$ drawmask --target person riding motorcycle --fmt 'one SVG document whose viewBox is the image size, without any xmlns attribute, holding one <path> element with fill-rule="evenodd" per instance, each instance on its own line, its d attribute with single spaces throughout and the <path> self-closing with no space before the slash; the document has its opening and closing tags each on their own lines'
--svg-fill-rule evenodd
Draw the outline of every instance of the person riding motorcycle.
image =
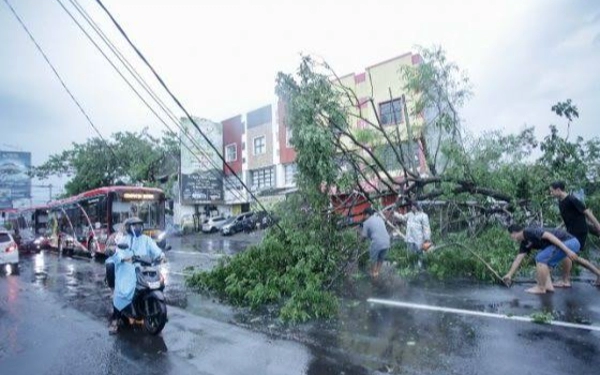
<svg viewBox="0 0 600 375">
<path fill-rule="evenodd" d="M 136 267 L 132 261 L 133 256 L 146 257 L 150 257 L 153 259 L 164 258 L 164 254 L 151 237 L 143 234 L 143 221 L 137 217 L 133 217 L 126 220 L 123 224 L 124 234 L 120 240 L 118 245 L 127 245 L 125 250 L 117 246 L 115 253 L 107 259 L 107 262 L 113 262 L 115 270 L 115 282 L 113 294 L 113 315 L 109 330 L 110 335 L 118 332 L 120 317 L 132 316 L 132 302 L 135 292 L 137 279 L 136 274 Z"/>
</svg>

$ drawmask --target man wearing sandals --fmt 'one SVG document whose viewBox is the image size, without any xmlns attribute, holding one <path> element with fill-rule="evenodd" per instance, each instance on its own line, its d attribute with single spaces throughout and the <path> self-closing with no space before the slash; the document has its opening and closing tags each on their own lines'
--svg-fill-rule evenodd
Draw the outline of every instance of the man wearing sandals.
<svg viewBox="0 0 600 375">
<path fill-rule="evenodd" d="M 589 220 L 596 228 L 600 233 L 600 224 L 593 214 L 590 209 L 586 207 L 584 203 L 572 194 L 567 194 L 565 190 L 565 183 L 562 181 L 554 181 L 550 186 L 550 194 L 554 197 L 558 199 L 560 213 L 565 225 L 567 232 L 577 238 L 580 244 L 580 249 L 584 248 L 587 239 L 588 231 L 588 227 L 587 220 Z M 571 286 L 570 277 L 570 273 L 572 266 L 572 262 L 567 257 L 563 263 L 563 276 L 562 280 L 554 284 L 555 287 L 565 287 L 567 288 Z M 598 281 L 595 286 L 599 286 Z"/>
<path fill-rule="evenodd" d="M 588 269 L 597 276 L 597 282 L 600 282 L 600 271 L 596 267 L 586 260 L 577 255 L 580 249 L 579 241 L 574 236 L 560 229 L 546 229 L 534 226 L 525 228 L 515 224 L 509 226 L 508 230 L 512 239 L 520 243 L 519 253 L 515 258 L 508 273 L 502 278 L 505 283 L 510 284 L 512 277 L 516 272 L 525 256 L 532 250 L 537 249 L 541 249 L 535 257 L 536 263 L 536 277 L 537 285 L 525 291 L 534 294 L 541 294 L 554 291 L 554 287 L 551 281 L 550 272 L 550 267 L 554 267 L 566 257 Z"/>
</svg>

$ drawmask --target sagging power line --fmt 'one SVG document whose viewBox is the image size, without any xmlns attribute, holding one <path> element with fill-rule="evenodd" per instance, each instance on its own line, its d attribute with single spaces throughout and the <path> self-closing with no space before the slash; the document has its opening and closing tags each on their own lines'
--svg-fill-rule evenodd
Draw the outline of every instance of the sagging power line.
<svg viewBox="0 0 600 375">
<path fill-rule="evenodd" d="M 61 85 L 86 119 L 89 124 L 99 137 L 101 141 L 109 149 L 117 164 L 121 162 L 112 146 L 108 143 L 82 106 L 79 101 L 68 87 L 56 68 L 52 63 L 42 48 L 16 11 L 12 6 L 8 0 L 3 0 L 15 18 L 29 37 L 37 49 L 43 57 L 45 61 L 59 81 Z M 129 174 L 129 178 L 133 179 L 133 177 Z"/>
<path fill-rule="evenodd" d="M 127 34 L 109 10 L 104 5 L 101 0 L 95 0 L 112 21 L 112 22 L 143 62 L 151 71 L 155 77 L 171 98 L 184 113 L 202 137 L 218 156 L 221 159 L 225 166 L 240 183 L 253 199 L 260 207 L 264 211 L 270 216 L 268 212 L 262 204 L 227 162 L 221 153 L 201 129 L 184 106 L 181 103 L 168 87 L 160 75 L 156 71 L 146 58 L 131 40 Z M 275 221 L 277 227 L 285 234 L 285 232 L 281 226 Z"/>
<path fill-rule="evenodd" d="M 223 172 L 214 172 L 223 169 L 214 163 L 196 142 L 194 138 L 181 125 L 177 117 L 150 87 L 150 86 L 106 35 L 99 26 L 85 10 L 76 0 L 69 0 L 77 11 L 87 23 L 102 40 L 135 80 L 152 99 L 157 103 L 160 108 L 197 150 L 205 157 L 207 162 L 210 163 L 214 170 L 209 167 L 202 159 L 200 159 L 188 145 L 182 142 L 181 145 L 189 151 L 200 163 L 204 167 L 206 167 L 208 172 L 219 178 L 223 178 L 225 185 L 229 184 L 231 193 L 239 200 L 244 200 L 232 182 L 228 180 Z M 156 111 L 154 110 L 148 102 L 125 76 L 73 15 L 64 5 L 60 0 L 56 0 L 59 4 L 68 15 L 118 74 L 135 94 L 162 124 L 167 128 L 169 133 L 175 137 L 181 139 Z"/>
</svg>

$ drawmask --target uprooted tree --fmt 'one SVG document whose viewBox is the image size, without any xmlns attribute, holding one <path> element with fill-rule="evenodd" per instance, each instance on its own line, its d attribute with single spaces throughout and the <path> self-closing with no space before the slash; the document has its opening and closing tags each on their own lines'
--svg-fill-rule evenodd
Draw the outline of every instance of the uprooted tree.
<svg viewBox="0 0 600 375">
<path fill-rule="evenodd" d="M 208 288 L 235 304 L 258 308 L 265 305 L 275 305 L 284 320 L 301 321 L 313 318 L 332 316 L 336 308 L 336 290 L 345 280 L 343 276 L 355 271 L 365 248 L 352 227 L 340 227 L 340 210 L 331 207 L 331 192 L 359 194 L 381 209 L 378 197 L 389 195 L 443 203 L 437 235 L 457 231 L 444 240 L 470 249 L 470 253 L 455 251 L 441 251 L 432 253 L 430 272 L 438 276 L 470 276 L 491 280 L 489 269 L 507 267 L 514 250 L 501 225 L 510 220 L 539 221 L 557 219 L 555 205 L 546 194 L 548 183 L 561 177 L 590 194 L 590 202 L 597 202 L 600 141 L 578 139 L 574 142 L 559 136 L 556 125 L 551 127 L 551 134 L 539 144 L 543 156 L 534 160 L 531 152 L 539 146 L 531 127 L 513 136 L 494 131 L 478 137 L 468 136 L 461 127 L 459 109 L 471 94 L 468 81 L 439 48 L 421 50 L 422 64 L 402 68 L 397 77 L 404 82 L 404 94 L 401 100 L 394 100 L 390 89 L 390 104 L 384 117 L 371 97 L 361 98 L 337 76 L 329 66 L 304 56 L 296 75 L 279 73 L 276 90 L 286 106 L 286 122 L 292 132 L 292 143 L 296 151 L 298 193 L 283 203 L 279 213 L 281 230 L 274 228 L 268 232 L 263 242 L 230 259 L 226 259 L 212 271 L 197 273 L 187 279 L 189 285 Z M 580 114 L 570 100 L 553 106 L 553 111 L 571 121 Z"/>
</svg>

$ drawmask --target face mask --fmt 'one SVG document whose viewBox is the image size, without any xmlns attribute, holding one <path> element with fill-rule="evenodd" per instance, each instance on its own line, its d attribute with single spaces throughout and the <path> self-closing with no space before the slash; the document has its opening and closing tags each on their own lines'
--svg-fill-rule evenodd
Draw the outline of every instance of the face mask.
<svg viewBox="0 0 600 375">
<path fill-rule="evenodd" d="M 133 228 L 133 233 L 135 237 L 139 237 L 142 233 L 142 228 L 136 227 L 138 228 Z"/>
</svg>

